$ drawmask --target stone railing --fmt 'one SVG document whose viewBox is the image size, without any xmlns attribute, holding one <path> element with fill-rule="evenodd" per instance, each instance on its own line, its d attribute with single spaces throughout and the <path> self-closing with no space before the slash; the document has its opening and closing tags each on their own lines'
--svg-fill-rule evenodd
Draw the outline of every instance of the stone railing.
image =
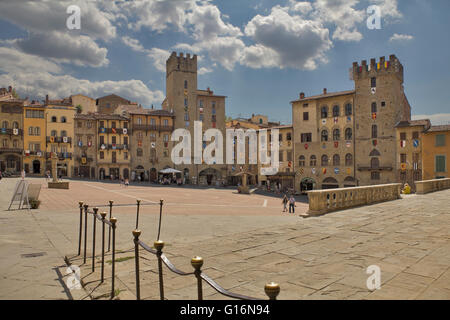
<svg viewBox="0 0 450 320">
<path fill-rule="evenodd" d="M 425 194 L 431 192 L 442 190 L 450 188 L 450 178 L 445 178 L 443 179 L 437 179 L 421 181 L 415 181 L 416 189 L 416 194 Z"/>
<path fill-rule="evenodd" d="M 365 186 L 348 188 L 330 189 L 308 191 L 309 207 L 308 215 L 320 215 L 328 212 L 365 205 L 398 199 L 400 198 L 401 184 L 397 183 L 393 184 L 387 184 L 371 186 Z"/>
</svg>

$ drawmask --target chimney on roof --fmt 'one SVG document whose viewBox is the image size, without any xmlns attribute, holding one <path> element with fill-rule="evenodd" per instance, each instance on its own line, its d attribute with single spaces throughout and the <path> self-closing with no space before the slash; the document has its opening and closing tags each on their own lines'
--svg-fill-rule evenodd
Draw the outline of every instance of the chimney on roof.
<svg viewBox="0 0 450 320">
<path fill-rule="evenodd" d="M 305 98 L 305 94 L 306 93 L 302 92 L 300 94 L 300 99 L 304 99 Z"/>
<path fill-rule="evenodd" d="M 46 96 L 45 102 L 48 103 L 49 99 L 48 93 Z"/>
<path fill-rule="evenodd" d="M 325 88 L 324 87 L 323 92 L 324 95 L 327 94 L 327 88 Z"/>
</svg>

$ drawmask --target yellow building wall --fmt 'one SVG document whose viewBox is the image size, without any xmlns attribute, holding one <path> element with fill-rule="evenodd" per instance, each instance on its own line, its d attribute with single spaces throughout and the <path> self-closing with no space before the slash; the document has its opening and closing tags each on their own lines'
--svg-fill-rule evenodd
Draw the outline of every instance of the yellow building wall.
<svg viewBox="0 0 450 320">
<path fill-rule="evenodd" d="M 422 172 L 423 180 L 427 180 L 434 179 L 437 177 L 444 177 L 449 178 L 450 160 L 450 131 L 443 131 L 441 132 L 428 132 L 423 135 L 422 159 L 423 163 L 423 170 Z M 436 172 L 436 159 L 435 161 L 437 155 L 443 155 L 446 157 L 446 161 L 445 172 Z M 439 134 L 445 135 L 445 146 L 436 146 L 436 135 L 441 135 Z"/>
<path fill-rule="evenodd" d="M 46 129 L 45 108 L 40 108 L 32 107 L 30 108 L 24 107 L 24 154 L 23 161 L 25 170 L 28 171 L 27 174 L 34 174 L 42 176 L 45 174 L 45 169 L 46 133 Z M 33 118 L 27 116 L 27 110 L 32 111 L 40 111 L 44 113 L 44 118 Z M 29 144 L 39 144 L 40 146 L 39 150 L 34 149 Z M 39 166 L 34 167 L 33 163 L 38 163 L 35 161 L 39 161 Z M 35 128 L 39 128 L 39 135 L 36 135 L 36 131 Z M 30 135 L 30 127 L 32 127 L 32 135 Z"/>
</svg>

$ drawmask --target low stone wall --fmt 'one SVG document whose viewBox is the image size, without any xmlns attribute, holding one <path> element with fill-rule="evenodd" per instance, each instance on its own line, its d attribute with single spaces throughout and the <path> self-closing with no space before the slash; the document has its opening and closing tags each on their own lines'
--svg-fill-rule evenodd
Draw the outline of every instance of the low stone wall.
<svg viewBox="0 0 450 320">
<path fill-rule="evenodd" d="M 69 189 L 69 182 L 48 182 L 48 188 L 57 189 Z"/>
<path fill-rule="evenodd" d="M 447 178 L 443 179 L 437 179 L 421 181 L 417 181 L 415 182 L 416 186 L 416 194 L 425 194 L 431 192 L 442 190 L 450 188 L 450 178 Z"/>
<path fill-rule="evenodd" d="M 389 184 L 370 186 L 366 186 L 347 188 L 331 189 L 308 191 L 309 207 L 308 215 L 318 215 L 333 211 L 381 202 L 394 200 L 400 198 L 401 188 L 401 183 L 396 183 L 394 184 Z"/>
</svg>

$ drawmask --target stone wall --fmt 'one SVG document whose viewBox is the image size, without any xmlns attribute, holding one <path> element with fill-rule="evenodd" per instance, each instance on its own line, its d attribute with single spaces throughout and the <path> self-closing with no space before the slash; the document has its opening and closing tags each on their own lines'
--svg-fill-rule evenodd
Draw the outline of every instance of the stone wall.
<svg viewBox="0 0 450 320">
<path fill-rule="evenodd" d="M 419 194 L 424 194 L 432 192 L 441 190 L 448 189 L 450 188 L 450 178 L 445 178 L 447 179 L 437 179 L 421 181 L 417 181 L 415 182 L 416 186 L 416 193 Z"/>
<path fill-rule="evenodd" d="M 322 190 L 308 191 L 309 207 L 308 215 L 318 215 L 333 211 L 359 206 L 398 199 L 400 198 L 401 184 L 397 183 L 393 184 L 389 184 L 369 186 Z"/>
</svg>

